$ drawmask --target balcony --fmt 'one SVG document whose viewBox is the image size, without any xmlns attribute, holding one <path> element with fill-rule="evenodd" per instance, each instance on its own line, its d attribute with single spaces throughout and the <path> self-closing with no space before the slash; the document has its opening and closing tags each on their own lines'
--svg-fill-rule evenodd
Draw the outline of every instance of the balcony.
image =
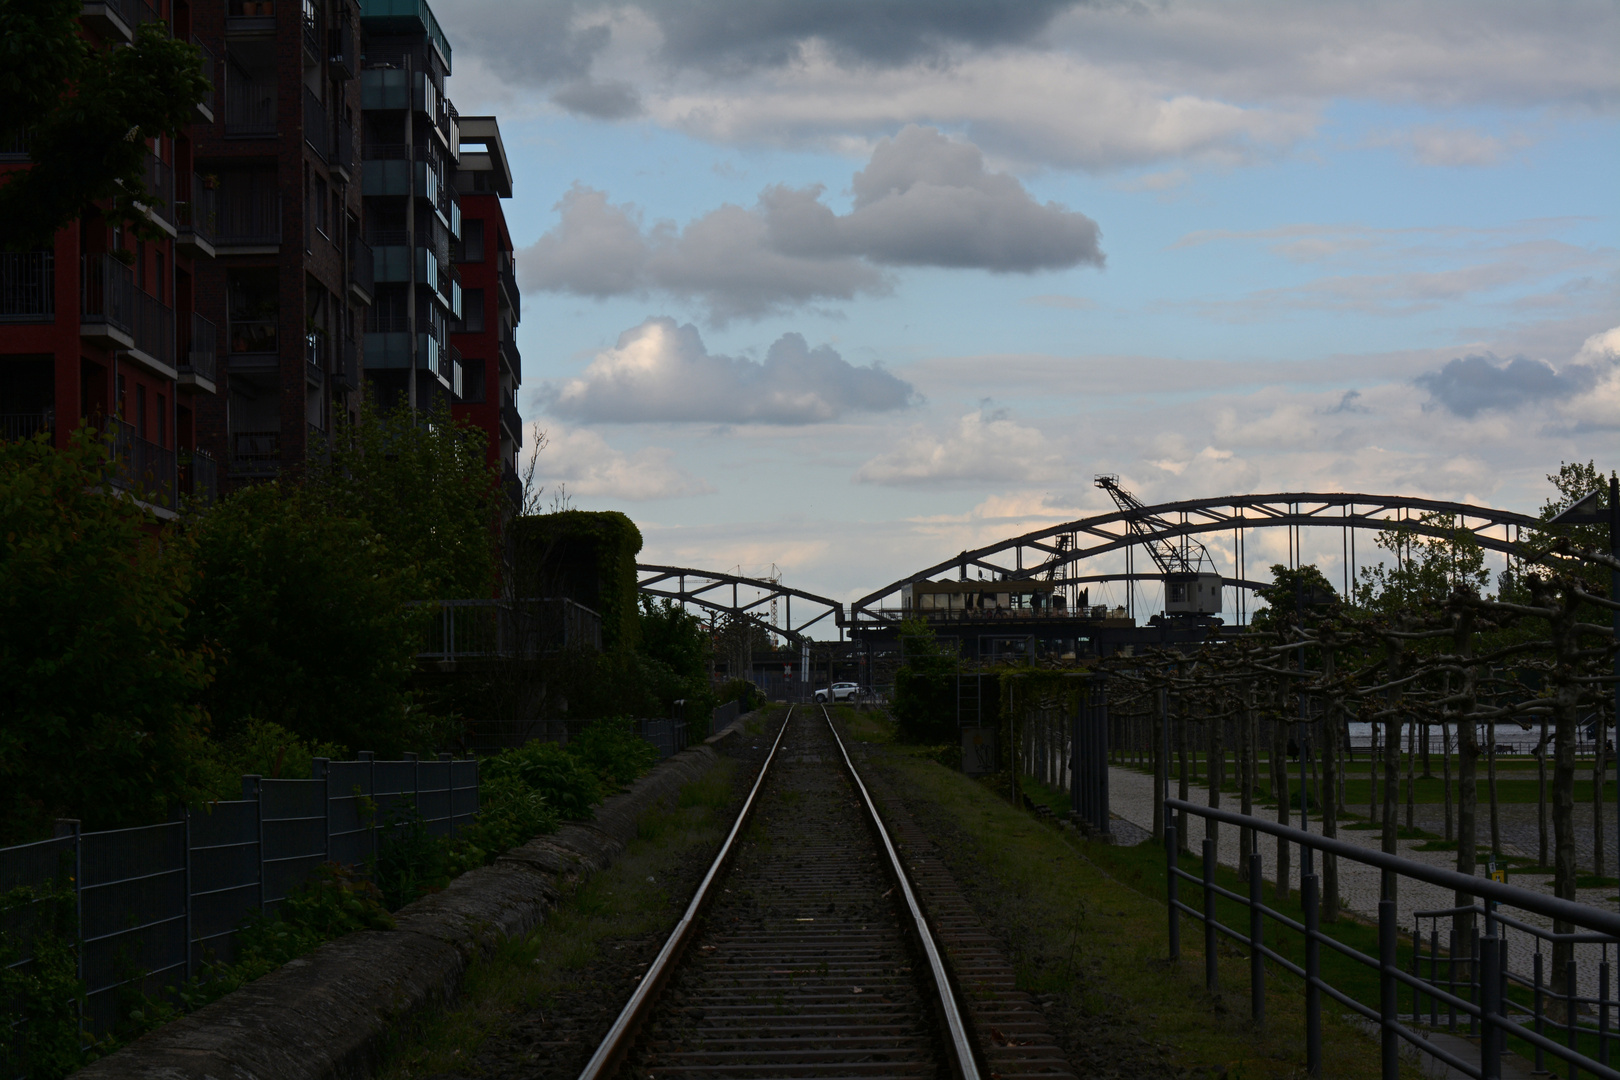
<svg viewBox="0 0 1620 1080">
<path fill-rule="evenodd" d="M 179 454 L 178 473 L 180 493 L 194 503 L 204 506 L 212 505 L 218 498 L 218 463 L 206 452 L 199 449 Z"/>
<path fill-rule="evenodd" d="M 409 56 L 389 57 L 374 56 L 367 53 L 360 76 L 362 109 L 366 111 L 407 109 L 410 105 L 411 68 Z"/>
<path fill-rule="evenodd" d="M 451 47 L 428 4 L 423 0 L 362 0 L 361 11 L 364 30 L 390 34 L 406 34 L 425 31 L 431 44 L 439 52 L 447 71 L 452 67 L 452 54 Z"/>
<path fill-rule="evenodd" d="M 304 349 L 306 386 L 318 389 L 324 385 L 330 343 L 327 335 L 319 331 L 312 331 L 306 335 Z"/>
<path fill-rule="evenodd" d="M 274 138 L 277 133 L 277 87 L 273 80 L 254 80 L 228 73 L 226 88 L 225 119 L 225 133 L 228 138 Z"/>
<path fill-rule="evenodd" d="M 0 252 L 0 323 L 41 322 L 54 322 L 54 251 Z"/>
<path fill-rule="evenodd" d="M 0 441 L 20 441 L 44 433 L 54 442 L 54 416 L 51 410 L 39 413 L 0 414 Z"/>
<path fill-rule="evenodd" d="M 319 7 L 315 0 L 302 0 L 302 19 L 303 41 L 307 57 L 314 65 L 318 65 L 322 57 L 323 47 Z"/>
<path fill-rule="evenodd" d="M 143 205 L 150 220 L 172 234 L 175 232 L 175 192 L 173 167 L 153 154 L 149 154 L 145 163 L 143 181 L 149 198 Z"/>
<path fill-rule="evenodd" d="M 113 486 L 129 492 L 150 505 L 171 511 L 177 510 L 178 481 L 176 452 L 153 443 L 136 434 L 133 425 L 116 419 L 113 442 L 113 467 L 110 479 Z"/>
<path fill-rule="evenodd" d="M 447 375 L 453 397 L 455 401 L 459 402 L 463 395 L 463 371 L 461 362 L 462 358 L 458 348 L 453 344 L 449 344 L 444 347 L 442 354 L 444 368 Z"/>
<path fill-rule="evenodd" d="M 107 348 L 128 349 L 134 346 L 134 285 L 131 270 L 109 254 L 81 256 L 81 303 L 80 334 L 84 339 Z"/>
<path fill-rule="evenodd" d="M 331 74 L 346 81 L 354 79 L 359 70 L 359 61 L 355 35 L 349 22 L 344 18 L 329 31 L 328 57 Z"/>
<path fill-rule="evenodd" d="M 175 315 L 173 310 L 142 290 L 136 289 L 133 296 L 134 308 L 133 344 L 128 353 L 130 358 L 144 365 L 161 377 L 175 380 Z"/>
<path fill-rule="evenodd" d="M 273 34 L 276 26 L 275 0 L 227 0 L 227 12 L 226 25 L 227 33 L 235 35 L 250 35 Z"/>
<path fill-rule="evenodd" d="M 366 196 L 407 196 L 411 190 L 411 163 L 409 159 L 409 147 L 404 144 L 383 144 L 367 142 L 362 145 L 362 194 Z"/>
<path fill-rule="evenodd" d="M 177 228 L 177 246 L 181 253 L 194 257 L 212 258 L 216 255 L 217 207 L 217 192 L 212 188 L 206 187 L 201 177 L 191 173 L 189 187 L 175 205 L 175 217 Z"/>
<path fill-rule="evenodd" d="M 354 169 L 354 136 L 352 128 L 345 122 L 339 120 L 332 131 L 334 136 L 328 163 L 342 181 L 347 182 L 352 181 Z"/>
<path fill-rule="evenodd" d="M 183 388 L 194 388 L 210 393 L 216 392 L 217 384 L 216 372 L 217 362 L 217 328 L 211 321 L 194 312 L 190 316 L 190 334 L 182 362 L 178 369 L 178 385 Z"/>
<path fill-rule="evenodd" d="M 333 374 L 334 389 L 341 391 L 353 391 L 360 388 L 359 356 L 359 344 L 353 338 L 342 340 Z"/>
<path fill-rule="evenodd" d="M 500 416 L 502 425 L 507 431 L 517 447 L 521 448 L 523 444 L 522 420 L 516 405 L 515 395 L 507 394 L 502 394 Z"/>
<path fill-rule="evenodd" d="M 356 237 L 350 239 L 350 289 L 356 300 L 369 306 L 376 296 L 375 255 L 370 245 Z"/>
<path fill-rule="evenodd" d="M 231 454 L 230 469 L 234 475 L 259 476 L 275 475 L 279 467 L 281 454 L 279 431 L 236 431 L 231 433 L 229 441 Z"/>
<path fill-rule="evenodd" d="M 408 368 L 412 366 L 413 338 L 413 320 L 407 315 L 383 315 L 373 309 L 368 312 L 364 342 L 364 362 L 367 369 L 394 368 Z"/>
<path fill-rule="evenodd" d="M 218 192 L 219 209 L 216 244 L 218 248 L 249 249 L 255 253 L 273 253 L 278 250 L 282 232 L 280 196 L 275 187 L 275 174 L 267 173 L 261 177 L 254 174 L 237 174 L 226 178 Z"/>
<path fill-rule="evenodd" d="M 505 339 L 498 342 L 498 353 L 501 363 L 511 375 L 516 382 L 521 383 L 521 358 L 514 340 Z"/>
<path fill-rule="evenodd" d="M 304 137 L 305 141 L 323 161 L 327 161 L 331 152 L 331 126 L 325 106 L 307 85 L 303 89 L 303 103 Z"/>
<path fill-rule="evenodd" d="M 17 129 L 7 136 L 0 138 L 0 162 L 26 161 L 29 157 L 27 133 L 25 129 Z"/>
<path fill-rule="evenodd" d="M 279 366 L 278 339 L 278 320 L 274 317 L 249 318 L 239 317 L 229 321 L 227 364 L 231 371 L 275 371 Z"/>
<path fill-rule="evenodd" d="M 84 24 L 99 36 L 116 43 L 130 43 L 133 39 L 134 31 L 141 21 L 138 12 L 139 0 L 86 0 L 81 7 L 81 17 Z"/>
<path fill-rule="evenodd" d="M 191 38 L 191 44 L 201 52 L 201 71 L 208 84 L 207 88 L 202 99 L 194 105 L 199 120 L 210 125 L 215 121 L 217 57 L 195 34 Z"/>
<path fill-rule="evenodd" d="M 514 323 L 521 321 L 521 296 L 515 277 L 515 261 L 509 253 L 503 253 L 500 263 L 499 280 L 501 289 L 512 311 Z"/>
</svg>

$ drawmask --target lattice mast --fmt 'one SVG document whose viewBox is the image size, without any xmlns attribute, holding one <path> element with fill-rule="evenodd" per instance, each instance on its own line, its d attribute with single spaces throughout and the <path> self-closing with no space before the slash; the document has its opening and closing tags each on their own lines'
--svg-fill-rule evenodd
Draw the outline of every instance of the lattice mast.
<svg viewBox="0 0 1620 1080">
<path fill-rule="evenodd" d="M 1202 572 L 1215 572 L 1215 563 L 1205 547 L 1197 540 L 1185 534 L 1173 540 L 1166 540 L 1163 535 L 1172 531 L 1176 525 L 1159 515 L 1146 512 L 1146 507 L 1130 493 L 1119 485 L 1119 477 L 1111 474 L 1101 474 L 1094 477 L 1096 486 L 1108 492 L 1120 511 L 1126 515 L 1125 524 L 1141 541 L 1156 565 L 1165 574 L 1196 574 Z"/>
</svg>

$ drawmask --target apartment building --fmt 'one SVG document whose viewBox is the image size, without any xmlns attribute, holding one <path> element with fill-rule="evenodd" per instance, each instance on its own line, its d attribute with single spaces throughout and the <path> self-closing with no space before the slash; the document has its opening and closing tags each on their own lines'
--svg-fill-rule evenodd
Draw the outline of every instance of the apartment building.
<svg viewBox="0 0 1620 1080">
<path fill-rule="evenodd" d="M 214 324 L 199 316 L 198 291 L 214 256 L 196 179 L 197 134 L 216 122 L 217 93 L 197 106 L 197 124 L 181 137 L 148 142 L 147 186 L 157 197 L 146 216 L 160 235 L 146 240 L 92 212 L 58 232 L 50 245 L 35 251 L 0 253 L 0 438 L 15 439 L 47 431 L 59 447 L 84 423 L 111 428 L 116 452 L 111 482 L 138 494 L 161 517 L 173 517 L 183 493 L 212 499 L 216 486 L 216 458 L 196 443 L 200 417 L 216 398 Z M 192 8 L 182 0 L 102 0 L 84 3 L 84 36 L 99 48 L 129 43 L 140 24 L 160 20 L 179 36 L 196 40 Z M 0 149 L 0 173 L 29 167 L 26 139 Z"/>
<path fill-rule="evenodd" d="M 452 326 L 451 339 L 459 355 L 463 387 L 453 414 L 490 432 L 488 461 L 498 469 L 508 490 L 517 486 L 516 457 L 524 441 L 517 400 L 523 369 L 515 338 L 521 303 L 516 281 L 514 249 L 501 201 L 512 196 L 512 176 L 495 116 L 466 116 L 460 120 L 461 154 L 455 182 L 462 206 L 461 239 L 454 251 L 454 262 L 461 276 L 462 318 Z"/>
<path fill-rule="evenodd" d="M 87 218 L 62 231 L 49 251 L 0 254 L 0 439 L 49 430 L 60 444 L 83 419 L 114 424 L 124 485 L 144 484 L 156 510 L 172 514 L 184 492 L 213 493 L 297 469 L 323 450 L 335 422 L 356 419 L 363 391 L 383 408 L 452 409 L 488 431 L 491 459 L 512 470 L 521 433 L 515 409 L 517 299 L 509 239 L 498 199 L 511 196 L 511 177 L 493 118 L 478 118 L 480 154 L 462 179 L 460 121 L 445 92 L 453 58 L 449 40 L 423 0 L 86 0 L 85 32 L 99 42 L 128 41 L 139 22 L 159 18 L 202 49 L 214 89 L 184 136 L 151 145 L 150 183 L 163 202 L 149 212 L 165 238 L 147 243 L 100 219 Z M 462 188 L 479 201 L 480 245 L 488 238 L 490 280 L 480 277 L 482 332 L 451 335 L 464 318 L 461 265 L 483 276 L 484 262 L 462 263 Z M 27 167 L 26 146 L 0 147 L 0 169 Z M 469 388 L 457 341 L 478 348 L 480 364 Z"/>
</svg>

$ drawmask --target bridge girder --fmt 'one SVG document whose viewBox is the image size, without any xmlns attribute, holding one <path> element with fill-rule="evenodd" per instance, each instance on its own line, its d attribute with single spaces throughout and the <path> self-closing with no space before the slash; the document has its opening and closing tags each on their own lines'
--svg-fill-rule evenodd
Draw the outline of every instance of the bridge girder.
<svg viewBox="0 0 1620 1080">
<path fill-rule="evenodd" d="M 1455 525 L 1468 529 L 1484 549 L 1512 554 L 1516 541 L 1505 534 L 1510 530 L 1538 526 L 1540 520 L 1524 514 L 1482 506 L 1413 497 L 1352 493 L 1286 492 L 1185 500 L 1095 515 L 1040 529 L 956 555 L 855 600 L 849 605 L 850 620 L 892 621 L 898 616 L 878 609 L 879 602 L 898 593 L 902 587 L 946 573 L 976 568 L 1009 580 L 1033 579 L 1114 552 L 1174 537 L 1290 526 L 1376 530 L 1404 524 L 1414 534 L 1442 537 L 1450 535 L 1445 529 L 1409 515 L 1452 515 Z M 1065 584 L 1113 580 L 1159 580 L 1162 574 L 1111 573 L 1060 578 Z M 1252 589 L 1263 583 L 1227 577 L 1225 584 Z M 1145 530 L 1139 527 L 1145 517 L 1165 524 Z M 1504 530 L 1501 537 L 1489 535 L 1494 528 Z"/>
<path fill-rule="evenodd" d="M 638 591 L 643 594 L 695 605 L 714 612 L 742 618 L 758 628 L 801 644 L 810 641 L 803 632 L 831 616 L 837 626 L 844 626 L 844 608 L 841 602 L 763 579 L 693 568 L 638 564 Z M 759 613 L 777 599 L 785 601 L 781 626 Z M 811 606 L 811 617 L 795 623 L 792 614 L 793 598 Z M 739 597 L 738 589 L 754 589 L 758 594 L 753 600 Z M 730 603 L 725 603 L 727 586 L 730 590 Z"/>
</svg>

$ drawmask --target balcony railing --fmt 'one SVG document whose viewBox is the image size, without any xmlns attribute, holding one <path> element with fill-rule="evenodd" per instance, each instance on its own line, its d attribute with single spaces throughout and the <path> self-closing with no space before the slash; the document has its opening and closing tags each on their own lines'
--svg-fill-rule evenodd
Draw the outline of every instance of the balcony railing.
<svg viewBox="0 0 1620 1080">
<path fill-rule="evenodd" d="M 376 309 L 371 309 L 367 315 L 365 328 L 368 333 L 410 333 L 413 328 L 413 321 L 409 315 L 389 314 L 380 312 Z"/>
<path fill-rule="evenodd" d="M 149 197 L 149 209 L 153 215 L 171 224 L 175 224 L 175 205 L 174 174 L 172 166 L 153 154 L 147 156 L 144 180 Z"/>
<path fill-rule="evenodd" d="M 374 297 L 376 293 L 374 253 L 370 245 L 356 236 L 350 240 L 350 257 L 352 282 L 370 296 Z"/>
<path fill-rule="evenodd" d="M 515 262 L 509 256 L 501 260 L 503 264 L 499 272 L 499 281 L 512 309 L 514 323 L 521 320 L 521 298 L 515 276 Z"/>
<path fill-rule="evenodd" d="M 26 160 L 29 155 L 26 129 L 19 129 L 0 139 L 0 161 L 7 161 Z"/>
<path fill-rule="evenodd" d="M 206 451 L 195 450 L 179 455 L 178 474 L 180 493 L 205 506 L 213 504 L 218 499 L 218 464 Z"/>
<path fill-rule="evenodd" d="M 275 0 L 227 0 L 227 31 L 255 31 L 274 30 L 276 23 Z"/>
<path fill-rule="evenodd" d="M 521 357 L 514 341 L 508 339 L 498 342 L 498 349 L 501 360 L 516 381 L 521 382 Z"/>
<path fill-rule="evenodd" d="M 216 241 L 223 246 L 264 246 L 280 244 L 282 231 L 279 194 L 272 183 L 249 183 L 227 179 L 218 192 L 219 209 Z"/>
<path fill-rule="evenodd" d="M 212 247 L 217 237 L 218 204 L 217 191 L 205 186 L 202 178 L 192 173 L 189 179 L 189 189 L 182 192 L 182 197 L 175 204 L 175 222 L 180 233 L 190 235 Z"/>
<path fill-rule="evenodd" d="M 302 9 L 302 24 L 304 44 L 310 55 L 318 60 L 323 54 L 319 6 L 312 0 L 303 0 Z"/>
<path fill-rule="evenodd" d="M 217 327 L 210 321 L 193 311 L 190 321 L 190 335 L 185 355 L 180 370 L 212 382 L 216 381 L 217 349 Z"/>
<path fill-rule="evenodd" d="M 81 319 L 85 322 L 107 324 L 127 333 L 132 332 L 134 320 L 134 285 L 131 270 L 107 253 L 81 256 Z"/>
<path fill-rule="evenodd" d="M 520 448 L 523 444 L 522 420 L 516 405 L 515 396 L 504 393 L 501 397 L 501 419 L 503 424 L 508 430 L 515 443 Z"/>
<path fill-rule="evenodd" d="M 334 381 L 339 389 L 352 391 L 359 388 L 359 345 L 354 339 L 344 339 L 341 344 L 334 373 Z"/>
<path fill-rule="evenodd" d="M 41 433 L 46 433 L 54 439 L 54 415 L 50 410 L 38 413 L 8 414 L 0 414 L 0 441 L 18 441 L 29 438 Z"/>
<path fill-rule="evenodd" d="M 232 357 L 242 354 L 268 354 L 273 364 L 278 350 L 278 319 L 271 318 L 232 318 L 229 323 L 229 351 Z"/>
<path fill-rule="evenodd" d="M 256 81 L 239 76 L 227 76 L 225 129 L 227 136 L 270 137 L 276 135 L 277 87 L 273 80 Z"/>
<path fill-rule="evenodd" d="M 231 434 L 230 442 L 232 456 L 231 461 L 233 469 L 244 471 L 263 471 L 267 468 L 273 469 L 280 459 L 280 431 L 236 431 Z"/>
<path fill-rule="evenodd" d="M 306 335 L 304 344 L 306 380 L 310 386 L 318 387 L 324 384 L 330 346 L 330 341 L 326 334 L 319 331 L 312 331 Z"/>
<path fill-rule="evenodd" d="M 334 137 L 328 162 L 333 168 L 341 170 L 345 173 L 352 173 L 354 166 L 354 136 L 352 128 L 340 119 L 336 124 L 333 130 Z"/>
<path fill-rule="evenodd" d="M 54 320 L 54 251 L 0 252 L 0 322 L 48 322 Z"/>
<path fill-rule="evenodd" d="M 201 71 L 208 85 L 200 103 L 212 113 L 216 105 L 216 90 L 215 83 L 217 67 L 217 57 L 196 35 L 192 35 L 191 44 L 201 52 Z"/>
<path fill-rule="evenodd" d="M 325 162 L 331 153 L 331 126 L 325 106 L 308 86 L 304 86 L 303 93 L 304 139 Z"/>
<path fill-rule="evenodd" d="M 171 510 L 177 508 L 177 457 L 175 451 L 160 446 L 136 434 L 133 425 L 118 419 L 115 423 L 113 451 L 114 457 L 111 481 L 115 487 L 130 491 L 145 501 Z"/>
<path fill-rule="evenodd" d="M 166 366 L 173 367 L 175 363 L 175 316 L 173 310 L 149 294 L 137 289 L 134 294 L 134 311 L 135 315 L 133 333 L 136 348 Z"/>
</svg>

